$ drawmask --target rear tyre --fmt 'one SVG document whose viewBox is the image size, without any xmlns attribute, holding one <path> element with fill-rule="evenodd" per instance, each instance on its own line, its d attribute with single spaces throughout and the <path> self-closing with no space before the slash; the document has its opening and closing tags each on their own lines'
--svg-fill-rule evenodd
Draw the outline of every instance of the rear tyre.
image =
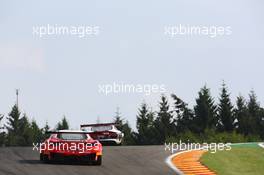
<svg viewBox="0 0 264 175">
<path fill-rule="evenodd" d="M 99 166 L 102 164 L 102 156 L 98 156 L 96 162 L 95 160 L 94 165 Z"/>
<path fill-rule="evenodd" d="M 48 156 L 42 153 L 40 153 L 40 161 L 46 163 L 48 163 Z"/>
</svg>

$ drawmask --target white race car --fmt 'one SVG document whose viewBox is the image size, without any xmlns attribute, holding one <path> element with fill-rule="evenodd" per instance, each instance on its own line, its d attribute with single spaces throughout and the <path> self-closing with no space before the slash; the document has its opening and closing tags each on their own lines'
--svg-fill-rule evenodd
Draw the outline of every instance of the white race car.
<svg viewBox="0 0 264 175">
<path fill-rule="evenodd" d="M 119 145 L 120 143 L 121 145 L 124 135 L 121 131 L 116 128 L 115 123 L 102 123 L 100 124 L 84 124 L 80 126 L 81 128 L 81 130 L 83 130 L 89 133 L 89 134 L 92 138 L 100 141 L 101 143 L 106 144 L 114 143 Z"/>
</svg>

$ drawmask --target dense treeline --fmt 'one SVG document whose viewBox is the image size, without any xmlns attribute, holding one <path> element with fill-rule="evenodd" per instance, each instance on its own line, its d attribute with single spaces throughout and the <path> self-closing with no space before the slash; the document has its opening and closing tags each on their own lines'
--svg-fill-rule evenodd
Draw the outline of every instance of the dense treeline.
<svg viewBox="0 0 264 175">
<path fill-rule="evenodd" d="M 210 94 L 210 89 L 205 86 L 201 88 L 195 101 L 196 103 L 193 108 L 190 108 L 187 103 L 175 94 L 173 94 L 169 97 L 162 95 L 158 105 L 158 111 L 153 111 L 146 103 L 142 103 L 139 108 L 136 118 L 136 132 L 132 130 L 128 122 L 124 120 L 118 110 L 113 120 L 124 134 L 124 144 L 129 145 L 133 145 L 138 144 L 142 145 L 161 144 L 172 141 L 177 142 L 180 140 L 186 142 L 236 142 L 259 141 L 264 139 L 264 108 L 261 107 L 257 99 L 255 92 L 251 91 L 247 100 L 241 95 L 237 97 L 235 104 L 231 103 L 230 94 L 224 82 L 222 85 L 218 104 Z M 25 113 L 22 116 L 18 108 L 15 104 L 7 117 L 7 122 L 4 129 L 0 134 L 0 145 L 15 146 L 24 146 L 41 141 L 47 137 L 46 131 L 51 130 L 47 123 L 42 129 L 38 126 L 35 120 L 29 121 Z M 69 125 L 65 115 L 54 129 L 68 129 Z M 2 120 L 4 116 L 0 114 L 0 125 Z M 168 103 L 169 99 L 174 103 Z"/>
<path fill-rule="evenodd" d="M 138 110 L 138 114 L 136 117 L 136 124 L 137 132 L 133 132 L 129 126 L 128 122 L 124 122 L 118 114 L 114 121 L 119 124 L 119 128 L 125 133 L 124 144 L 138 144 L 143 145 L 160 144 L 164 144 L 164 142 L 177 142 L 179 141 L 190 142 L 246 142 L 259 141 L 264 139 L 264 108 L 261 107 L 253 90 L 249 94 L 249 99 L 247 100 L 241 95 L 237 97 L 236 104 L 232 104 L 229 92 L 224 82 L 221 88 L 221 90 L 218 104 L 210 94 L 210 89 L 205 86 L 201 88 L 196 99 L 196 105 L 192 108 L 188 107 L 188 104 L 175 94 L 171 94 L 172 105 L 168 103 L 169 98 L 163 95 L 161 97 L 158 111 L 153 111 L 146 103 L 142 103 Z"/>
<path fill-rule="evenodd" d="M 138 133 L 135 134 L 136 136 L 135 140 L 137 144 L 162 144 L 166 141 L 177 141 L 181 140 L 185 142 L 237 142 L 258 141 L 264 138 L 264 108 L 262 108 L 257 100 L 256 94 L 252 90 L 249 94 L 249 99 L 247 100 L 243 97 L 241 95 L 236 98 L 236 105 L 232 104 L 228 90 L 225 84 L 223 82 L 219 99 L 219 103 L 216 103 L 210 93 L 210 89 L 205 86 L 201 88 L 196 99 L 196 103 L 193 109 L 188 107 L 188 104 L 176 95 L 172 93 L 171 98 L 173 102 L 172 106 L 169 105 L 167 97 L 162 96 L 159 105 L 159 111 L 154 112 L 150 110 L 144 102 L 139 109 L 137 120 L 137 125 Z"/>
<path fill-rule="evenodd" d="M 40 128 L 37 124 L 35 120 L 29 121 L 28 116 L 27 118 L 26 114 L 21 115 L 21 114 L 16 104 L 12 108 L 11 112 L 8 114 L 7 118 L 7 122 L 4 127 L 1 128 L 5 131 L 0 132 L 0 145 L 13 146 L 28 146 L 33 144 L 34 143 L 39 143 L 49 136 L 46 132 L 50 130 L 50 128 L 47 122 L 43 128 Z M 68 123 L 65 117 L 63 117 L 61 121 L 56 125 L 55 129 L 68 129 L 69 127 Z M 5 116 L 1 115 L 0 119 L 0 123 L 3 118 Z"/>
</svg>

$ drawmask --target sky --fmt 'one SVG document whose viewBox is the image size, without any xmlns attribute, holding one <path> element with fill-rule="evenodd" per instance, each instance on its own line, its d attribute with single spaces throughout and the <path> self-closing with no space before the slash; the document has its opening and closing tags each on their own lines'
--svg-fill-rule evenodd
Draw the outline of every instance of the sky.
<svg viewBox="0 0 264 175">
<path fill-rule="evenodd" d="M 166 89 L 165 95 L 176 94 L 192 107 L 195 103 L 195 99 L 200 88 L 206 84 L 211 90 L 212 95 L 217 103 L 222 81 L 225 81 L 231 94 L 232 102 L 240 94 L 247 97 L 250 90 L 254 90 L 258 96 L 259 103 L 264 104 L 264 84 L 263 80 L 264 68 L 264 35 L 263 10 L 264 2 L 260 0 L 241 0 L 227 1 L 206 0 L 142 1 L 138 0 L 127 2 L 119 0 L 113 1 L 74 1 L 70 2 L 49 0 L 41 2 L 31 1 L 11 1 L 0 1 L 0 80 L 1 84 L 0 97 L 0 112 L 6 116 L 16 101 L 15 89 L 19 89 L 19 107 L 22 113 L 26 113 L 30 119 L 35 119 L 40 126 L 44 125 L 46 121 L 53 127 L 65 115 L 69 121 L 71 128 L 78 129 L 80 124 L 96 122 L 97 118 L 102 122 L 111 122 L 118 106 L 123 117 L 135 130 L 136 117 L 140 103 L 145 102 L 154 110 L 158 109 L 158 103 L 161 93 L 152 93 L 148 95 L 139 92 L 133 93 L 112 93 L 107 95 L 99 92 L 99 86 L 113 83 L 141 85 L 151 84 L 164 85 Z M 75 26 L 99 26 L 99 35 L 81 38 L 67 35 L 55 35 L 40 37 L 33 34 L 33 27 L 40 26 L 46 26 L 50 25 Z M 205 35 L 194 36 L 184 35 L 173 37 L 165 35 L 164 28 L 168 26 L 179 26 L 179 25 L 194 26 L 230 26 L 232 33 L 228 35 L 223 35 L 212 38 Z"/>
</svg>

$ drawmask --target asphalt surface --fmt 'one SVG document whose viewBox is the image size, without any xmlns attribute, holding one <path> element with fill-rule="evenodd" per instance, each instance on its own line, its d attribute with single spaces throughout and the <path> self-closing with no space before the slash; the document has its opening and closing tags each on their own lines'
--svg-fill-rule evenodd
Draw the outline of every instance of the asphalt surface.
<svg viewBox="0 0 264 175">
<path fill-rule="evenodd" d="M 37 151 L 32 151 L 32 147 L 6 147 L 0 148 L 0 175 L 83 175 L 87 174 L 94 175 L 169 175 L 176 174 L 166 165 L 165 160 L 168 155 L 169 157 L 169 152 L 164 152 L 164 146 L 105 146 L 103 152 L 103 162 L 101 166 L 86 165 L 74 164 L 46 164 L 39 161 L 39 155 Z"/>
</svg>

